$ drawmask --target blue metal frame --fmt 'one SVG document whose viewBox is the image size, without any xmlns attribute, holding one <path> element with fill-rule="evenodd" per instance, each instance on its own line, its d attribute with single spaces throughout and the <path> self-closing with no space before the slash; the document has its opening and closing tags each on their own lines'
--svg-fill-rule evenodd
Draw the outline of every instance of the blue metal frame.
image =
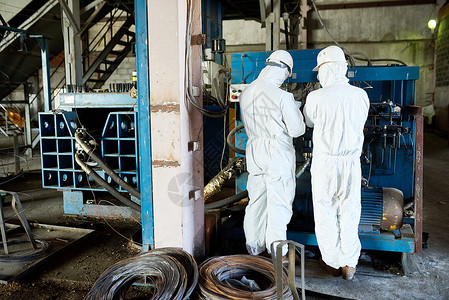
<svg viewBox="0 0 449 300">
<path fill-rule="evenodd" d="M 367 66 L 361 66 L 348 69 L 348 78 L 352 81 L 385 81 L 400 80 L 413 81 L 419 79 L 419 67 L 402 67 Z M 250 83 L 256 79 L 260 72 L 265 66 L 265 61 L 272 52 L 256 52 L 250 53 L 247 52 L 243 53 L 235 53 L 231 54 L 232 83 Z M 311 71 L 316 65 L 316 58 L 320 50 L 290 50 L 289 52 L 292 56 L 294 62 L 293 67 L 292 77 L 287 79 L 286 83 L 299 83 L 318 82 L 317 77 L 317 71 Z M 242 75 L 244 80 L 242 81 Z"/>
<path fill-rule="evenodd" d="M 101 205 L 100 203 L 87 203 L 83 196 L 83 191 L 93 191 L 97 192 L 106 191 L 105 189 L 91 186 L 90 179 L 74 160 L 76 150 L 75 131 L 80 125 L 77 112 L 69 111 L 70 112 L 46 113 L 39 113 L 39 119 L 42 176 L 42 187 L 63 190 L 64 213 L 70 215 L 77 215 L 103 217 L 120 216 L 124 218 L 138 219 L 139 216 L 136 211 L 128 207 L 122 206 Z M 122 178 L 139 190 L 137 139 L 135 121 L 137 113 L 132 111 L 109 113 L 99 140 L 101 144 L 101 153 L 106 162 L 111 165 Z M 103 170 L 96 170 L 97 174 L 108 182 L 115 184 Z M 138 199 L 131 197 L 136 203 L 141 203 Z M 126 192 L 123 188 L 118 187 L 119 191 Z M 115 120 L 112 125 L 111 120 Z"/>
<path fill-rule="evenodd" d="M 88 178 L 75 161 L 75 130 L 80 126 L 76 112 L 64 112 L 60 113 L 39 113 L 39 124 L 41 136 L 41 152 L 42 182 L 44 188 L 64 189 L 73 190 L 107 191 L 103 188 L 92 188 L 88 183 Z M 104 160 L 127 182 L 139 190 L 138 166 L 137 129 L 135 125 L 136 112 L 114 112 L 109 114 L 104 126 L 101 137 L 101 153 Z M 96 171 L 104 180 L 110 183 L 115 184 L 104 171 Z M 126 192 L 121 186 L 116 187 L 122 192 Z M 78 214 L 84 214 L 81 210 Z M 66 207 L 65 209 L 74 210 Z"/>
<path fill-rule="evenodd" d="M 206 48 L 212 48 L 212 39 L 222 39 L 222 28 L 223 12 L 223 8 L 221 2 L 217 0 L 202 0 L 201 6 L 202 8 L 202 29 L 206 36 L 206 42 L 204 46 Z M 217 52 L 214 59 L 216 63 L 221 64 L 223 63 L 223 54 Z"/>
<path fill-rule="evenodd" d="M 129 92 L 127 93 L 114 93 L 68 93 L 60 94 L 57 98 L 57 108 L 63 110 L 68 110 L 86 108 L 106 108 L 110 109 L 115 108 L 130 110 L 135 110 L 137 102 L 136 99 L 131 97 Z"/>
<path fill-rule="evenodd" d="M 154 248 L 154 224 L 153 209 L 152 186 L 152 176 L 151 145 L 149 88 L 148 42 L 147 0 L 135 0 L 135 16 L 136 46 L 137 80 L 138 100 L 138 122 L 139 132 L 138 136 L 139 146 L 139 166 L 146 166 L 140 168 L 141 204 L 142 236 L 142 252 Z"/>
<path fill-rule="evenodd" d="M 373 170 L 371 177 L 371 186 L 384 187 L 394 187 L 403 191 L 405 199 L 414 199 L 414 158 L 415 132 L 415 121 L 408 119 L 408 114 L 405 107 L 415 105 L 415 82 L 419 77 L 419 67 L 412 67 L 396 66 L 392 67 L 378 66 L 360 66 L 348 69 L 348 77 L 352 84 L 360 84 L 363 88 L 366 83 L 374 87 L 367 90 L 371 102 L 381 102 L 387 100 L 393 101 L 395 105 L 401 108 L 401 112 L 393 114 L 396 123 L 411 129 L 411 133 L 403 133 L 404 140 L 409 149 L 404 148 L 398 150 L 396 171 L 402 175 L 389 176 L 392 168 L 388 168 L 381 166 Z M 393 251 L 407 253 L 414 253 L 414 240 L 413 235 L 408 234 L 411 229 L 409 225 L 402 227 L 410 230 L 400 238 L 396 238 L 391 232 L 371 233 L 359 232 L 363 249 Z M 235 53 L 231 54 L 232 78 L 232 83 L 250 83 L 256 79 L 260 72 L 265 66 L 265 60 L 272 52 L 259 52 L 247 53 Z M 320 50 L 298 50 L 296 51 L 289 51 L 294 61 L 293 74 L 286 82 L 291 83 L 302 83 L 317 82 L 317 72 L 312 70 L 316 64 L 316 57 Z M 294 209 L 301 210 L 300 215 L 309 215 L 313 209 L 307 205 L 312 193 L 301 186 L 306 180 L 310 186 L 310 173 L 306 172 L 300 180 L 300 185 L 297 189 L 297 196 L 301 195 L 307 199 L 295 198 Z M 304 244 L 317 246 L 315 234 L 311 232 L 300 232 L 288 230 L 288 238 Z M 243 173 L 236 178 L 236 193 L 246 189 L 247 173 Z M 236 136 L 236 147 L 245 148 L 247 138 L 245 132 L 238 132 Z M 365 176 L 369 169 L 364 166 L 361 170 Z M 384 120 L 377 120 L 377 125 L 384 125 Z M 236 126 L 241 123 L 237 115 Z M 407 153 L 410 148 L 411 154 Z"/>
</svg>

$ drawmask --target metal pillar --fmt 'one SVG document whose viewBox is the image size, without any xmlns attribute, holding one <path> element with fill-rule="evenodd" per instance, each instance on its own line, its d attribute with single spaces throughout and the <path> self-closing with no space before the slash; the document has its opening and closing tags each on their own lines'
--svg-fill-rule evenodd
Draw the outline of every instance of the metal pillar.
<svg viewBox="0 0 449 300">
<path fill-rule="evenodd" d="M 196 35 L 201 34 L 201 0 L 185 0 L 153 0 L 148 2 L 148 29 L 149 61 L 150 70 L 149 77 L 150 87 L 151 145 L 153 145 L 151 153 L 152 164 L 154 229 L 154 240 L 156 248 L 171 246 L 180 247 L 198 257 L 204 255 L 204 246 L 203 155 L 201 144 L 202 115 L 192 106 L 187 103 L 185 86 L 186 68 L 190 68 L 191 80 L 197 101 L 201 104 L 201 46 L 194 43 L 200 39 Z M 190 50 L 191 63 L 186 65 L 186 31 L 187 16 L 190 11 L 192 43 Z M 188 4 L 192 5 L 191 10 Z"/>
<path fill-rule="evenodd" d="M 147 9 L 146 0 L 135 0 L 135 17 L 136 39 L 137 86 L 138 98 L 138 120 L 139 162 L 140 167 L 139 171 L 141 199 L 142 240 L 143 247 L 142 251 L 147 251 L 154 248 L 154 235 L 152 185 L 151 150 L 151 140 L 149 90 L 148 46 L 148 36 Z"/>
<path fill-rule="evenodd" d="M 280 39 L 280 17 L 281 19 L 280 10 L 281 12 L 280 5 L 280 0 L 270 0 L 268 4 L 266 0 L 265 1 L 266 12 L 269 14 L 265 17 L 266 27 L 266 51 L 274 51 L 279 49 Z"/>
<path fill-rule="evenodd" d="M 301 0 L 300 11 L 301 17 L 300 21 L 301 31 L 301 43 L 302 49 L 307 49 L 307 19 L 309 10 L 311 9 L 306 0 L 302 1 Z"/>
<path fill-rule="evenodd" d="M 291 27 L 290 25 L 291 30 L 290 35 L 290 49 L 293 50 L 297 50 L 298 48 L 299 26 L 300 28 L 300 15 L 299 15 L 296 13 L 294 13 L 289 16 Z"/>
<path fill-rule="evenodd" d="M 32 156 L 32 149 L 30 148 L 32 143 L 32 136 L 30 120 L 30 112 L 29 91 L 29 84 L 27 81 L 24 85 L 24 94 L 26 103 L 25 104 L 25 120 L 24 125 L 25 145 L 28 147 L 26 151 L 26 155 L 30 157 Z"/>
<path fill-rule="evenodd" d="M 44 105 L 44 111 L 47 112 L 52 109 L 51 98 L 50 72 L 49 60 L 48 39 L 44 37 L 37 38 L 37 40 L 41 49 L 42 71 L 42 83 L 43 87 Z"/>
<path fill-rule="evenodd" d="M 415 222 L 414 226 L 415 234 L 415 253 L 422 253 L 422 237 L 423 215 L 423 150 L 424 128 L 424 121 L 422 113 L 423 109 L 422 107 L 417 107 L 415 115 L 416 125 L 415 159 L 415 201 L 414 205 L 415 209 Z"/>
<path fill-rule="evenodd" d="M 14 135 L 14 151 L 15 169 L 15 174 L 18 174 L 20 171 L 20 159 L 19 144 L 18 135 L 16 132 Z"/>
<path fill-rule="evenodd" d="M 65 66 L 66 84 L 82 85 L 82 77 L 83 73 L 82 64 L 81 37 L 77 34 L 80 30 L 80 0 L 75 0 L 59 0 L 59 2 L 64 11 L 62 21 L 62 29 L 64 40 Z"/>
</svg>

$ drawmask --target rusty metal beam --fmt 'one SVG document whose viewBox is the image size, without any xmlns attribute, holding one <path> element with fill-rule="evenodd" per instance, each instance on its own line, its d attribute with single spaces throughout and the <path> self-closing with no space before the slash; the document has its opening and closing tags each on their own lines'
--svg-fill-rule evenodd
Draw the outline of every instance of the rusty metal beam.
<svg viewBox="0 0 449 300">
<path fill-rule="evenodd" d="M 368 2 L 362 2 L 346 3 L 324 4 L 318 4 L 317 7 L 320 10 L 347 9 L 360 8 L 380 7 L 391 6 L 417 5 L 437 4 L 437 0 L 414 0 L 410 1 L 406 0 L 397 0 L 395 1 L 390 1 Z"/>
<path fill-rule="evenodd" d="M 422 253 L 422 238 L 423 216 L 423 141 L 424 137 L 423 124 L 423 107 L 416 107 L 415 120 L 416 131 L 415 152 L 415 222 L 414 226 L 415 240 L 415 253 Z"/>
</svg>

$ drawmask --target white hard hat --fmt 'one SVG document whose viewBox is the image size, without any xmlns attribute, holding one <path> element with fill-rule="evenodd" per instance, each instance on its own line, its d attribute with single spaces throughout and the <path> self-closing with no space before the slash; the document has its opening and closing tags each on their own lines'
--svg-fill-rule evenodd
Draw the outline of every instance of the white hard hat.
<svg viewBox="0 0 449 300">
<path fill-rule="evenodd" d="M 329 46 L 320 51 L 317 57 L 317 65 L 313 70 L 313 71 L 317 71 L 323 64 L 331 62 L 343 63 L 347 63 L 346 62 L 345 56 L 343 51 L 340 47 L 334 46 Z"/>
<path fill-rule="evenodd" d="M 293 59 L 289 52 L 288 52 L 284 50 L 278 50 L 274 52 L 266 59 L 266 63 L 273 63 L 279 65 L 280 67 L 285 66 L 288 68 L 290 77 L 292 75 L 293 63 Z"/>
</svg>

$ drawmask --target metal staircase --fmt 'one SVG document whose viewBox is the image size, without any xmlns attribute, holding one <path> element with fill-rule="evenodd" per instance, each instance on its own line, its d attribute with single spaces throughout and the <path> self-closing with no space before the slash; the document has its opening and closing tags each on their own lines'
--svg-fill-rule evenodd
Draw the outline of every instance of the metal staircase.
<svg viewBox="0 0 449 300">
<path fill-rule="evenodd" d="M 134 24 L 134 17 L 121 10 L 118 15 L 111 17 L 110 23 L 106 23 L 104 27 L 99 32 L 99 34 L 103 32 L 105 27 L 109 25 L 109 30 L 106 30 L 101 37 L 95 37 L 87 49 L 91 53 L 102 46 L 103 46 L 103 50 L 98 55 L 93 63 L 88 67 L 83 76 L 83 83 L 94 89 L 98 89 L 101 88 L 116 69 L 129 53 L 131 51 L 135 41 L 135 33 L 129 30 Z M 123 14 L 127 14 L 126 19 L 118 30 L 112 35 L 111 32 L 114 24 L 121 18 L 123 18 Z M 109 41 L 107 41 L 108 36 L 112 36 Z M 85 56 L 90 57 L 90 55 L 82 55 Z M 93 45 L 91 49 L 91 44 Z"/>
<path fill-rule="evenodd" d="M 134 24 L 134 17 L 126 10 L 126 6 L 122 7 L 119 0 L 116 4 L 112 2 L 102 6 L 96 14 L 92 14 L 91 22 L 83 29 L 86 34 L 90 28 L 99 22 L 105 23 L 94 38 L 89 37 L 90 43 L 86 46 L 85 51 L 82 55 L 84 67 L 83 83 L 92 89 L 100 89 L 133 48 L 136 34 L 130 30 Z M 26 120 L 25 128 L 21 128 L 13 123 L 7 116 L 7 111 L 13 104 L 5 97 L 19 86 L 24 84 L 40 67 L 40 57 L 31 54 L 39 51 L 35 44 L 32 49 L 27 41 L 24 45 L 19 37 L 7 32 L 1 32 L 0 50 L 0 136 L 15 137 L 25 134 L 26 146 L 32 149 L 40 142 L 40 136 L 31 136 L 31 129 L 27 130 L 27 126 L 38 121 L 38 112 L 43 110 L 43 104 L 34 115 L 29 115 L 29 120 Z M 60 13 L 58 0 L 33 0 L 24 10 L 28 12 L 33 11 L 37 13 L 24 16 L 22 12 L 8 22 L 10 26 L 15 26 L 53 37 L 50 44 L 50 53 L 60 53 L 63 49 L 63 44 L 61 29 L 53 23 L 45 24 L 46 19 L 52 18 L 56 19 L 57 14 Z M 53 83 L 52 87 L 52 103 L 58 92 L 66 85 L 64 76 L 57 84 Z M 35 92 L 36 96 L 25 105 L 29 112 L 30 107 L 39 97 L 43 88 Z M 50 76 L 51 79 L 56 73 L 59 68 L 65 66 L 62 60 Z M 16 50 L 21 48 L 28 44 L 27 54 Z M 95 1 L 89 0 L 81 0 L 82 7 Z M 31 138 L 26 138 L 27 134 Z"/>
<path fill-rule="evenodd" d="M 4 136 L 8 137 L 16 135 L 22 135 L 23 133 L 23 127 L 21 127 L 17 126 L 8 116 L 8 112 L 12 109 L 4 107 L 4 105 L 0 104 L 0 134 Z M 16 106 L 14 110 L 19 110 Z"/>
</svg>

